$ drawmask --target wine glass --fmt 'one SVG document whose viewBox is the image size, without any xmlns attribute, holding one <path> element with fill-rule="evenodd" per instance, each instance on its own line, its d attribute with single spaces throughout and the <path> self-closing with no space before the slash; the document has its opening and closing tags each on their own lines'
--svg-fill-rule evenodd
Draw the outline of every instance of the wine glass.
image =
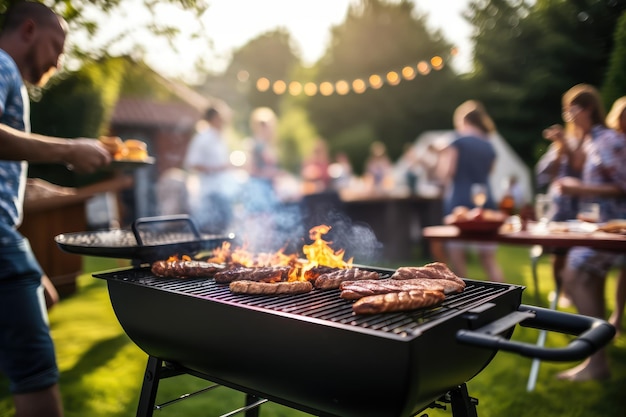
<svg viewBox="0 0 626 417">
<path fill-rule="evenodd" d="M 538 222 L 539 227 L 543 229 L 547 228 L 550 218 L 554 215 L 554 211 L 555 207 L 552 197 L 548 194 L 537 194 L 535 197 L 535 215 Z"/>
<path fill-rule="evenodd" d="M 471 185 L 471 193 L 473 204 L 478 208 L 482 209 L 485 204 L 487 200 L 487 185 L 482 183 L 475 183 Z"/>
</svg>

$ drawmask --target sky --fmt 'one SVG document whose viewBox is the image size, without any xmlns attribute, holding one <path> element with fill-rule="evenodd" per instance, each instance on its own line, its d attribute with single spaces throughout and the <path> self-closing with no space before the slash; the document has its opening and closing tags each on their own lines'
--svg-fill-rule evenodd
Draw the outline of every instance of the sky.
<svg viewBox="0 0 626 417">
<path fill-rule="evenodd" d="M 229 61 L 231 51 L 244 45 L 250 40 L 265 32 L 284 27 L 289 31 L 300 50 L 301 57 L 306 65 L 312 65 L 324 52 L 330 37 L 330 28 L 343 22 L 349 5 L 359 0 L 210 0 L 208 10 L 202 18 L 206 33 L 213 43 L 212 49 L 205 40 L 193 40 L 190 34 L 201 28 L 191 13 L 180 10 L 164 2 L 160 3 L 156 10 L 157 20 L 178 22 L 182 33 L 181 39 L 176 45 L 180 52 L 175 53 L 165 40 L 155 39 L 147 33 L 135 32 L 111 52 L 128 53 L 130 42 L 137 41 L 147 46 L 143 58 L 151 67 L 164 75 L 179 78 L 192 77 L 194 61 L 199 57 L 203 57 L 211 71 L 218 72 L 224 70 Z M 414 0 L 417 10 L 426 15 L 429 28 L 441 30 L 445 38 L 458 48 L 458 53 L 451 65 L 461 72 L 469 71 L 472 53 L 470 40 L 471 26 L 460 16 L 470 0 Z M 150 18 L 140 0 L 126 0 L 121 3 L 122 11 L 111 18 L 112 22 L 100 22 L 104 25 L 113 24 L 117 28 L 137 27 L 137 22 L 147 22 Z M 106 36 L 86 41 L 96 43 L 106 40 Z M 84 38 L 76 42 L 86 42 Z"/>
</svg>

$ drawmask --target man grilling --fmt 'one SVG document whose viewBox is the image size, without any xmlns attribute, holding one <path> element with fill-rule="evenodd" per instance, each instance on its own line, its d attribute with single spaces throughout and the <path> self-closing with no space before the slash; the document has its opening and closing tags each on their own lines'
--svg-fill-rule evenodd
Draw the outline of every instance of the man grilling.
<svg viewBox="0 0 626 417">
<path fill-rule="evenodd" d="M 14 4 L 6 13 L 0 35 L 0 262 L 0 370 L 9 378 L 17 417 L 58 417 L 64 415 L 58 386 L 59 374 L 52 340 L 50 336 L 41 283 L 43 273 L 35 258 L 28 241 L 17 230 L 23 216 L 23 201 L 28 161 L 64 164 L 77 172 L 91 172 L 111 162 L 110 153 L 94 139 L 69 140 L 30 134 L 29 100 L 25 83 L 42 86 L 58 66 L 59 56 L 63 53 L 67 24 L 44 4 L 21 1 Z"/>
</svg>

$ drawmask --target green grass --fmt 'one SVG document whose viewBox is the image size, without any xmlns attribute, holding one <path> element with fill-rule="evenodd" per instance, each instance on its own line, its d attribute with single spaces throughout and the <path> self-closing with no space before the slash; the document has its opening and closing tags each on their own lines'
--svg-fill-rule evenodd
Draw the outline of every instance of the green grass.
<svg viewBox="0 0 626 417">
<path fill-rule="evenodd" d="M 79 288 L 76 294 L 66 298 L 50 312 L 52 334 L 56 344 L 58 361 L 61 372 L 61 388 L 67 417 L 130 417 L 135 415 L 147 357 L 126 335 L 116 319 L 109 300 L 105 282 L 91 277 L 89 272 L 79 278 Z M 572 363 L 542 363 L 536 390 L 530 393 L 525 390 L 531 360 L 500 351 L 485 370 L 467 384 L 470 395 L 479 399 L 478 415 L 482 417 L 551 416 L 573 417 L 577 416 L 594 417 L 625 416 L 622 395 L 626 390 L 626 336 L 619 336 L 608 348 L 613 374 L 611 381 L 576 383 L 560 381 L 555 378 L 556 373 L 573 365 Z M 215 390 L 173 405 L 155 413 L 155 416 L 171 417 L 184 416 L 218 416 L 243 405 L 243 394 L 221 387 Z M 502 246 L 498 254 L 508 282 L 526 285 L 523 302 L 536 305 L 527 248 Z M 161 381 L 156 402 L 161 403 L 210 385 L 207 381 L 188 376 L 181 376 Z M 261 417 L 298 417 L 309 415 L 275 404 L 266 404 L 261 407 Z M 547 295 L 553 288 L 548 259 L 544 256 L 539 265 L 543 305 L 547 305 Z M 97 258 L 85 258 L 85 272 L 100 271 L 118 267 L 125 264 L 116 260 Z M 0 376 L 0 417 L 8 417 L 14 414 L 6 380 Z M 517 326 L 512 339 L 534 343 L 539 332 Z M 564 346 L 572 337 L 551 333 L 547 340 L 547 346 Z M 483 279 L 484 275 L 473 259 L 469 269 L 469 277 Z M 448 410 L 425 410 L 430 417 L 450 416 L 452 411 Z M 607 294 L 614 293 L 615 273 L 608 280 Z M 609 309 L 613 304 L 613 299 L 609 296 Z M 425 261 L 413 261 L 418 265 Z"/>
</svg>

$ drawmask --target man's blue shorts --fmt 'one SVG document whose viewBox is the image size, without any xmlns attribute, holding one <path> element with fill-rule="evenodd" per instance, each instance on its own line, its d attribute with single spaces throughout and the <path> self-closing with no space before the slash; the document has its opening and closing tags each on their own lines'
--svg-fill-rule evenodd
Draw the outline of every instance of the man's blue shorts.
<svg viewBox="0 0 626 417">
<path fill-rule="evenodd" d="M 16 232 L 11 235 L 1 234 L 0 241 L 0 371 L 10 379 L 10 391 L 15 394 L 34 392 L 47 388 L 58 382 L 59 372 L 57 367 L 53 342 L 50 335 L 45 304 L 41 284 L 42 270 L 35 258 L 28 241 Z"/>
</svg>

